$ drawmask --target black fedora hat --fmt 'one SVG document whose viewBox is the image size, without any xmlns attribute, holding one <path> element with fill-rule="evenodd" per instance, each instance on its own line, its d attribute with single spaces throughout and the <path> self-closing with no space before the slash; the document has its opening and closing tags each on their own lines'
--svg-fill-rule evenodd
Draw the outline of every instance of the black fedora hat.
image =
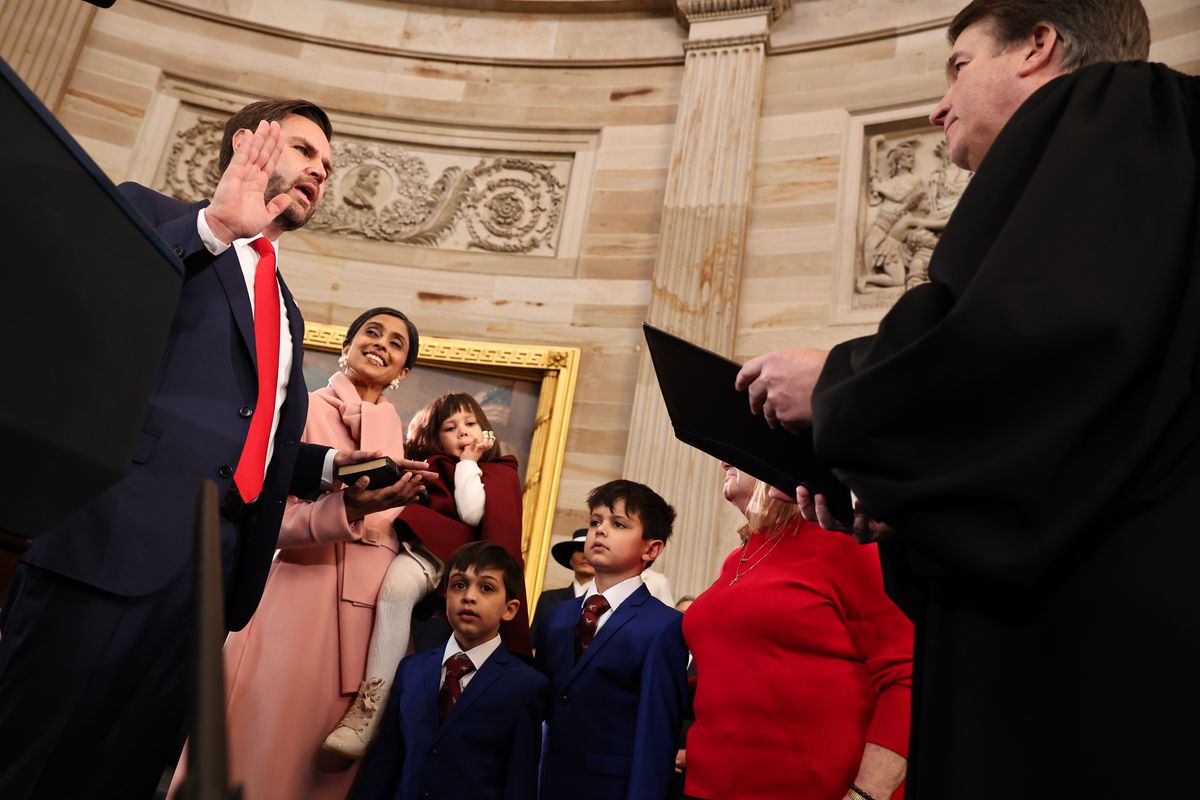
<svg viewBox="0 0 1200 800">
<path fill-rule="evenodd" d="M 555 561 L 567 569 L 572 569 L 570 561 L 573 553 L 583 551 L 585 539 L 588 531 L 586 527 L 575 531 L 572 535 L 571 539 L 559 542 L 551 547 L 551 554 Z"/>
</svg>

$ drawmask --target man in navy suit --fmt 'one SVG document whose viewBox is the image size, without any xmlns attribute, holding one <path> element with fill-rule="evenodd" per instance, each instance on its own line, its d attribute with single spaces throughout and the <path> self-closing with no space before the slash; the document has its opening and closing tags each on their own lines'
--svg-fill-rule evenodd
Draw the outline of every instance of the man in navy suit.
<svg viewBox="0 0 1200 800">
<path fill-rule="evenodd" d="M 278 237 L 304 225 L 318 207 L 331 170 L 330 123 L 322 109 L 306 101 L 264 101 L 241 110 L 227 124 L 219 161 L 222 174 L 211 203 L 185 204 L 131 183 L 119 188 L 184 264 L 184 283 L 128 475 L 88 505 L 35 540 L 14 577 L 0 617 L 0 794 L 6 800 L 77 797 L 134 798 L 151 796 L 165 766 L 174 764 L 181 749 L 190 629 L 191 559 L 196 485 L 205 478 L 215 480 L 224 499 L 220 530 L 228 628 L 238 629 L 246 623 L 261 597 L 287 494 L 315 495 L 337 466 L 366 456 L 298 444 L 306 417 L 307 393 L 301 369 L 304 320 L 275 268 Z M 405 501 L 406 486 L 370 491 L 360 485 L 347 490 L 348 513 L 367 512 Z M 90 269 L 113 268 L 120 254 L 103 254 L 104 242 L 95 242 L 99 257 Z"/>
<path fill-rule="evenodd" d="M 518 563 L 498 544 L 480 541 L 461 546 L 447 561 L 446 611 L 454 632 L 443 648 L 424 651 L 404 659 L 398 668 L 376 742 L 368 756 L 354 796 L 355 800 L 408 800 L 418 798 L 471 798 L 475 800 L 531 800 L 536 796 L 541 730 L 548 690 L 547 678 L 512 656 L 499 637 L 500 623 L 516 617 L 522 576 Z"/>
<path fill-rule="evenodd" d="M 643 570 L 660 555 L 673 525 L 674 511 L 661 497 L 642 484 L 618 479 L 596 488 L 587 496 L 591 514 L 584 552 L 597 576 L 583 597 L 554 607 L 536 644 L 536 664 L 551 680 L 547 746 L 541 783 L 541 797 L 551 800 L 666 800 L 672 780 L 681 713 L 685 702 L 687 655 L 681 629 L 682 615 L 650 595 L 640 576 Z"/>
</svg>

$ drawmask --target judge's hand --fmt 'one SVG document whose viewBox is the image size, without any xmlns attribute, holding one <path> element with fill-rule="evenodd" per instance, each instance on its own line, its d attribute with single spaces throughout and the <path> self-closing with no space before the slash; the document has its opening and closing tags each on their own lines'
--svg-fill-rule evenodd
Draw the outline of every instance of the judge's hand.
<svg viewBox="0 0 1200 800">
<path fill-rule="evenodd" d="M 348 521 L 352 523 L 360 520 L 368 514 L 408 504 L 417 500 L 423 488 L 422 472 L 406 471 L 399 480 L 389 486 L 374 490 L 369 488 L 369 477 L 361 476 L 354 485 L 346 488 L 343 497 Z"/>
<path fill-rule="evenodd" d="M 812 393 L 828 355 L 828 351 L 804 348 L 776 350 L 750 360 L 743 365 L 735 381 L 735 388 L 740 391 L 748 388 L 751 411 L 756 414 L 761 413 L 771 427 L 782 427 L 794 434 L 812 422 Z"/>
<path fill-rule="evenodd" d="M 859 544 L 873 543 L 884 537 L 891 535 L 892 531 L 887 524 L 870 518 L 862 512 L 860 501 L 854 497 L 854 519 L 849 527 L 833 515 L 823 494 L 812 494 L 805 486 L 797 486 L 794 498 L 774 488 L 770 489 L 769 494 L 772 498 L 786 502 L 794 502 L 799 505 L 801 517 L 808 521 L 816 522 L 826 530 L 851 534 Z"/>
<path fill-rule="evenodd" d="M 279 123 L 262 120 L 253 132 L 244 129 L 234 136 L 235 151 L 230 163 L 221 177 L 210 204 L 205 211 L 205 219 L 212 233 L 222 242 L 230 243 L 237 239 L 257 236 L 280 214 L 290 205 L 291 199 L 285 192 L 269 199 L 264 196 L 283 147 L 283 142 Z"/>
</svg>

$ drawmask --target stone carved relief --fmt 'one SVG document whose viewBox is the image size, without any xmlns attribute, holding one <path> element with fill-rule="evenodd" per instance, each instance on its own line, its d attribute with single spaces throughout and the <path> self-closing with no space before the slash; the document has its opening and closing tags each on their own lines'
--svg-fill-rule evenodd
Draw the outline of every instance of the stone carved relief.
<svg viewBox="0 0 1200 800">
<path fill-rule="evenodd" d="M 169 194 L 182 200 L 193 202 L 210 198 L 220 176 L 218 165 L 219 146 L 222 138 L 223 122 L 210 119 L 201 119 L 189 128 L 178 133 L 167 157 L 165 178 L 161 187 Z"/>
<path fill-rule="evenodd" d="M 928 262 L 943 230 L 972 174 L 951 163 L 943 135 L 940 131 L 925 131 L 917 133 L 873 134 L 867 138 L 867 160 L 859 221 L 860 243 L 856 261 L 853 307 L 858 308 L 888 308 L 906 290 L 928 281 Z"/>
<path fill-rule="evenodd" d="M 466 225 L 473 247 L 498 252 L 523 253 L 531 251 L 554 233 L 558 226 L 565 197 L 564 186 L 554 175 L 550 165 L 525 159 L 501 158 L 482 162 L 469 174 L 474 187 L 464 205 Z"/>
<path fill-rule="evenodd" d="M 415 150 L 396 144 L 335 138 L 332 147 L 336 169 L 326 188 L 325 199 L 305 230 L 385 242 L 429 246 L 443 249 L 554 256 L 571 165 L 569 158 L 480 157 L 479 153 Z M 179 131 L 165 161 L 160 189 L 181 199 L 192 201 L 209 198 L 218 180 L 217 157 L 223 122 L 198 116 Z"/>
</svg>

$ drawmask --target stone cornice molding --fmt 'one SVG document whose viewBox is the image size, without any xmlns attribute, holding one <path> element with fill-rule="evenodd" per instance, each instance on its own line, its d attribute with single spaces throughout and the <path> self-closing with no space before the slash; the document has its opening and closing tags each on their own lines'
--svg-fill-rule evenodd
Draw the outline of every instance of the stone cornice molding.
<svg viewBox="0 0 1200 800">
<path fill-rule="evenodd" d="M 689 28 L 691 24 L 698 21 L 720 19 L 767 14 L 772 24 L 792 7 L 793 0 L 675 0 L 676 8 L 676 17 L 685 28 Z"/>
<path fill-rule="evenodd" d="M 238 15 L 195 6 L 182 0 L 140 0 L 144 4 L 198 19 L 285 40 L 344 50 L 413 60 L 460 64 L 496 65 L 539 68 L 559 68 L 675 66 L 684 64 L 685 55 L 677 40 L 672 39 L 646 55 L 613 57 L 607 54 L 597 54 L 592 57 L 563 57 L 537 52 L 522 56 L 479 56 L 466 51 L 454 53 L 433 51 L 418 45 L 405 47 L 392 43 L 356 41 L 337 35 L 327 35 L 284 25 L 275 25 L 259 20 L 250 20 Z M 774 56 L 838 48 L 885 39 L 893 39 L 946 28 L 951 18 L 943 16 L 898 26 L 875 28 L 838 35 L 773 44 L 769 52 Z M 672 0 L 669 7 L 686 0 Z M 0 9 L 5 7 L 4 0 L 0 0 Z M 677 19 L 680 10 L 675 6 Z"/>
<path fill-rule="evenodd" d="M 693 41 L 686 41 L 681 44 L 685 52 L 696 50 L 716 50 L 768 44 L 770 34 L 764 33 L 710 39 L 705 39 Z"/>
<path fill-rule="evenodd" d="M 392 0 L 398 4 L 403 4 L 442 8 L 466 9 L 482 12 L 537 14 L 582 15 L 586 14 L 669 13 L 675 0 Z"/>
</svg>

